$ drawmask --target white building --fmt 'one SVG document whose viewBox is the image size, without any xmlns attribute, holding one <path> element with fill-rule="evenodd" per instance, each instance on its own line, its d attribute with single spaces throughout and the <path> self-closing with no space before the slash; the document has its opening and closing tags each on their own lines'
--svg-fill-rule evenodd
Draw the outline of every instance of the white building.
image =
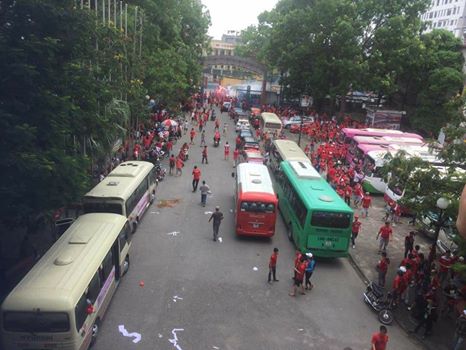
<svg viewBox="0 0 466 350">
<path fill-rule="evenodd" d="M 463 39 L 466 32 L 466 0 L 431 0 L 431 7 L 421 17 L 422 20 L 428 23 L 426 33 L 434 29 L 444 29 L 453 33 L 455 37 Z"/>
</svg>

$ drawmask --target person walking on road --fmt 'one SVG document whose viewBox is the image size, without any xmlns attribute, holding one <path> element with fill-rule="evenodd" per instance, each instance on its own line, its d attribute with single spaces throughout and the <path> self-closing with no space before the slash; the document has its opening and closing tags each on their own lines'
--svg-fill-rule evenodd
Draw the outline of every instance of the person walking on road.
<svg viewBox="0 0 466 350">
<path fill-rule="evenodd" d="M 239 156 L 240 153 L 238 149 L 235 149 L 233 153 L 234 166 L 235 168 L 238 164 Z"/>
<path fill-rule="evenodd" d="M 389 242 L 392 235 L 392 229 L 390 226 L 390 222 L 386 221 L 384 226 L 380 228 L 376 237 L 378 240 L 380 236 L 379 246 L 379 250 L 378 253 L 380 254 L 382 251 L 385 252 Z"/>
<path fill-rule="evenodd" d="M 224 159 L 227 160 L 229 158 L 230 146 L 228 142 L 229 141 L 227 141 L 224 146 Z"/>
<path fill-rule="evenodd" d="M 372 345 L 371 350 L 386 350 L 388 341 L 387 329 L 385 326 L 381 325 L 379 329 L 379 332 L 375 333 L 372 335 L 371 344 Z"/>
<path fill-rule="evenodd" d="M 176 160 L 174 154 L 172 154 L 169 159 L 169 175 L 173 175 L 174 169 L 175 171 Z"/>
<path fill-rule="evenodd" d="M 355 241 L 360 231 L 361 225 L 362 223 L 358 220 L 358 216 L 356 215 L 355 214 L 354 219 L 352 226 L 352 233 L 351 237 L 352 247 L 354 250 L 355 246 Z"/>
<path fill-rule="evenodd" d="M 175 176 L 181 176 L 182 174 L 182 169 L 184 165 L 184 163 L 182 159 L 178 156 L 176 159 L 176 172 Z"/>
<path fill-rule="evenodd" d="M 201 134 L 201 140 L 200 147 L 202 147 L 206 145 L 205 136 L 205 130 L 203 130 Z"/>
<path fill-rule="evenodd" d="M 376 269 L 378 273 L 378 285 L 384 287 L 386 282 L 386 276 L 388 269 L 388 265 L 390 264 L 390 260 L 391 259 L 387 258 L 387 253 L 382 251 L 381 258 L 376 266 Z"/>
<path fill-rule="evenodd" d="M 305 288 L 307 291 L 307 289 L 311 290 L 313 288 L 313 284 L 310 282 L 315 266 L 316 263 L 312 253 L 308 252 L 310 253 L 306 253 L 307 260 L 308 260 L 306 265 L 305 272 Z"/>
<path fill-rule="evenodd" d="M 365 218 L 368 216 L 368 211 L 371 206 L 372 200 L 371 196 L 370 196 L 369 192 L 366 192 L 366 193 L 362 199 L 362 217 Z"/>
<path fill-rule="evenodd" d="M 196 130 L 195 132 L 194 128 L 191 128 L 190 135 L 190 144 L 194 144 L 194 142 L 193 141 L 196 134 Z"/>
<path fill-rule="evenodd" d="M 407 254 L 411 254 L 414 248 L 414 237 L 415 233 L 416 232 L 412 231 L 406 236 L 405 235 L 404 246 L 405 247 L 404 254 L 404 258 L 405 258 L 409 255 Z"/>
<path fill-rule="evenodd" d="M 453 350 L 458 350 L 462 349 L 462 346 L 466 337 L 466 309 L 465 309 L 458 318 L 456 322 L 455 336 L 454 341 L 454 346 Z"/>
<path fill-rule="evenodd" d="M 271 281 L 273 276 L 273 281 L 279 282 L 277 281 L 279 281 L 276 277 L 276 268 L 279 250 L 278 248 L 274 248 L 271 256 L 269 261 L 269 265 L 268 282 L 269 284 Z"/>
<path fill-rule="evenodd" d="M 202 181 L 202 185 L 199 187 L 201 194 L 201 203 L 204 208 L 206 206 L 206 202 L 207 196 L 210 192 L 210 188 L 206 183 L 206 181 Z"/>
<path fill-rule="evenodd" d="M 207 150 L 207 146 L 204 146 L 204 149 L 202 151 L 202 164 L 204 164 L 204 160 L 207 165 L 208 163 L 208 157 Z"/>
<path fill-rule="evenodd" d="M 193 177 L 192 184 L 193 188 L 193 192 L 196 192 L 199 182 L 201 175 L 201 173 L 200 168 L 199 170 L 197 166 L 194 166 L 194 168 L 192 172 Z"/>
<path fill-rule="evenodd" d="M 216 206 L 214 214 L 213 212 L 210 218 L 209 217 L 209 222 L 213 220 L 213 241 L 217 241 L 218 236 L 219 232 L 219 228 L 222 220 L 223 220 L 224 217 L 222 212 L 220 210 L 219 206 Z"/>
<path fill-rule="evenodd" d="M 296 296 L 298 286 L 301 290 L 301 294 L 305 295 L 303 281 L 305 273 L 306 265 L 306 256 L 302 254 L 297 265 L 296 264 L 294 268 L 295 274 L 292 292 L 289 293 L 290 296 Z"/>
</svg>

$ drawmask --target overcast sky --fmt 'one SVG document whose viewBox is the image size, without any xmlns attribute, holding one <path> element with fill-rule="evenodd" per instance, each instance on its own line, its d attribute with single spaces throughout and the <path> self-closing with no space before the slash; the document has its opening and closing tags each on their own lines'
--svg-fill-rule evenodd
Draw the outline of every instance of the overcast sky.
<svg viewBox="0 0 466 350">
<path fill-rule="evenodd" d="M 222 34 L 225 34 L 229 30 L 242 30 L 252 24 L 257 24 L 257 16 L 264 11 L 272 9 L 279 0 L 201 0 L 204 5 L 208 8 L 211 18 L 211 25 L 208 34 L 216 39 L 221 39 Z"/>
</svg>

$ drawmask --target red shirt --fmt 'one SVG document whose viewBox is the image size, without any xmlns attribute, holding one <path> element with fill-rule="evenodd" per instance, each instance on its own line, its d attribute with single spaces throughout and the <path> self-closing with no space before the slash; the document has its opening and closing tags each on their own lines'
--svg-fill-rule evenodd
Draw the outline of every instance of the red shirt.
<svg viewBox="0 0 466 350">
<path fill-rule="evenodd" d="M 371 200 L 372 200 L 370 196 L 364 196 L 362 200 L 362 207 L 365 208 L 369 208 L 370 204 L 371 204 Z"/>
<path fill-rule="evenodd" d="M 224 152 L 225 154 L 229 154 L 230 149 L 230 145 L 228 144 L 229 145 L 224 145 Z"/>
<path fill-rule="evenodd" d="M 183 161 L 179 158 L 177 158 L 176 161 L 176 166 L 179 170 L 180 169 L 183 167 Z"/>
<path fill-rule="evenodd" d="M 192 173 L 194 181 L 195 180 L 199 180 L 201 176 L 201 171 L 197 168 L 195 169 L 194 169 Z"/>
<path fill-rule="evenodd" d="M 237 149 L 235 149 L 233 155 L 234 160 L 237 160 L 239 156 L 239 150 Z"/>
<path fill-rule="evenodd" d="M 296 279 L 297 278 L 299 280 L 303 280 L 305 272 L 307 266 L 307 262 L 301 262 L 297 267 Z"/>
<path fill-rule="evenodd" d="M 194 138 L 194 137 L 196 133 L 193 129 L 190 133 L 190 137 L 193 138 Z"/>
<path fill-rule="evenodd" d="M 359 234 L 360 228 L 362 223 L 359 221 L 354 221 L 352 225 L 352 232 L 357 234 L 358 232 Z"/>
<path fill-rule="evenodd" d="M 378 266 L 378 268 L 381 272 L 385 272 L 386 273 L 388 269 L 388 264 L 386 259 L 384 258 L 382 258 L 379 262 L 377 266 Z"/>
<path fill-rule="evenodd" d="M 379 233 L 382 238 L 385 239 L 389 239 L 390 235 L 392 234 L 392 230 L 390 226 L 386 226 L 384 225 L 379 229 Z"/>
<path fill-rule="evenodd" d="M 378 350 L 385 350 L 388 342 L 388 335 L 384 334 L 379 332 L 380 333 L 374 333 L 371 341 L 372 345 L 375 345 L 375 349 Z"/>
<path fill-rule="evenodd" d="M 270 259 L 269 263 L 269 267 L 276 267 L 278 256 L 278 254 L 274 252 L 271 256 Z"/>
</svg>

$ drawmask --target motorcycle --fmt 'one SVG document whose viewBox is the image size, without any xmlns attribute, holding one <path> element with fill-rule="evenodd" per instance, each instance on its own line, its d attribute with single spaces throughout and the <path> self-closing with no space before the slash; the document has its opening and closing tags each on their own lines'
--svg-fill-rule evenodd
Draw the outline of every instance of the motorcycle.
<svg viewBox="0 0 466 350">
<path fill-rule="evenodd" d="M 162 165 L 156 165 L 155 168 L 155 172 L 156 180 L 160 182 L 160 181 L 164 181 L 163 180 L 166 175 L 166 169 L 162 167 L 160 166 Z"/>
<path fill-rule="evenodd" d="M 385 289 L 374 282 L 370 282 L 363 294 L 364 296 L 364 301 L 374 309 L 378 314 L 378 318 L 381 323 L 385 325 L 389 325 L 393 322 L 394 318 L 393 311 L 396 307 L 395 299 L 390 292 L 385 295 Z"/>
<path fill-rule="evenodd" d="M 214 138 L 214 145 L 213 143 L 214 147 L 218 147 L 220 143 L 220 138 Z"/>
</svg>

